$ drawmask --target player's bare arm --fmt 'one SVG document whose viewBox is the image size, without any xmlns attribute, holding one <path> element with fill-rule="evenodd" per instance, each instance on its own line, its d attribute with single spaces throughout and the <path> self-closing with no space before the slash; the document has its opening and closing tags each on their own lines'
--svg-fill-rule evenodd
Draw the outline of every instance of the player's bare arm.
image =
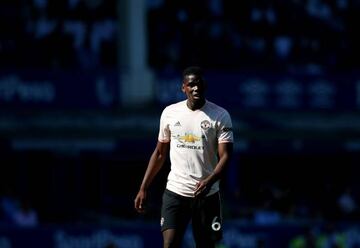
<svg viewBox="0 0 360 248">
<path fill-rule="evenodd" d="M 147 190 L 154 178 L 158 173 L 164 164 L 165 161 L 169 150 L 170 143 L 166 143 L 160 142 L 158 141 L 155 149 L 151 156 L 143 179 L 140 188 L 134 201 L 134 206 L 136 210 L 140 213 L 144 213 L 145 211 L 145 206 L 147 195 Z"/>
</svg>

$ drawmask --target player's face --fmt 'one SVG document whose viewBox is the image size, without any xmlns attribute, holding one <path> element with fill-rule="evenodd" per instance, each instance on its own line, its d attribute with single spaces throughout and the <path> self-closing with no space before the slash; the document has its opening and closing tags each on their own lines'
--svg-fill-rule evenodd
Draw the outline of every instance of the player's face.
<svg viewBox="0 0 360 248">
<path fill-rule="evenodd" d="M 189 101 L 194 102 L 202 102 L 205 98 L 205 94 L 204 96 L 205 90 L 205 84 L 204 80 L 200 76 L 191 74 L 186 76 L 183 81 L 182 90 L 186 95 Z"/>
</svg>

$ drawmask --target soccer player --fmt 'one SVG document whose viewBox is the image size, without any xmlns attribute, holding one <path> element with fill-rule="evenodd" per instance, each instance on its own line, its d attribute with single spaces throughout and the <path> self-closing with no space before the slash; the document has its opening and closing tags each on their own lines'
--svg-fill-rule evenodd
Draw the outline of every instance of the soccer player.
<svg viewBox="0 0 360 248">
<path fill-rule="evenodd" d="M 144 213 L 148 187 L 163 165 L 169 152 L 171 166 L 162 200 L 160 225 L 163 236 L 164 248 L 175 247 L 180 247 L 188 225 L 191 219 L 194 239 L 198 248 L 213 248 L 222 237 L 222 227 L 221 200 L 219 190 L 219 184 L 231 157 L 233 145 L 233 134 L 231 117 L 225 109 L 205 99 L 205 82 L 201 67 L 187 67 L 183 72 L 182 90 L 188 99 L 169 105 L 163 110 L 160 120 L 160 128 L 156 147 L 151 156 L 139 190 L 134 202 L 135 208 L 139 213 Z"/>
</svg>

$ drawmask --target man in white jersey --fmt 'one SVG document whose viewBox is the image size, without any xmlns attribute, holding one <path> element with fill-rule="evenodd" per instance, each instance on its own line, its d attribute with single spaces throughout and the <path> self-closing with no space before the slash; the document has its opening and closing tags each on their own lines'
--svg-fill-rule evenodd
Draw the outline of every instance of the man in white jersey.
<svg viewBox="0 0 360 248">
<path fill-rule="evenodd" d="M 205 83 L 201 68 L 197 67 L 187 67 L 183 73 L 182 91 L 188 96 L 186 100 L 168 106 L 163 110 L 160 120 L 160 128 L 156 147 L 150 158 L 140 189 L 135 199 L 135 209 L 141 213 L 145 211 L 145 205 L 148 187 L 165 162 L 168 152 L 170 153 L 171 169 L 169 173 L 166 188 L 163 195 L 160 221 L 164 244 L 164 248 L 175 247 L 181 247 L 181 243 L 188 224 L 191 219 L 193 232 L 197 248 L 213 248 L 222 237 L 222 226 L 221 203 L 219 191 L 219 183 L 231 158 L 233 143 L 233 135 L 231 117 L 225 109 L 205 99 Z"/>
</svg>

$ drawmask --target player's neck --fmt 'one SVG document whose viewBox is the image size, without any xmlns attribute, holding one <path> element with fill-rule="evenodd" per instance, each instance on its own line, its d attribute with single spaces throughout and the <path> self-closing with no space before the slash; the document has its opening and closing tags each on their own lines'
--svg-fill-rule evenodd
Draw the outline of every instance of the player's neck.
<svg viewBox="0 0 360 248">
<path fill-rule="evenodd" d="M 202 99 L 197 101 L 193 101 L 187 100 L 187 102 L 186 103 L 188 108 L 193 111 L 199 109 L 203 107 L 206 101 L 205 99 Z"/>
</svg>

